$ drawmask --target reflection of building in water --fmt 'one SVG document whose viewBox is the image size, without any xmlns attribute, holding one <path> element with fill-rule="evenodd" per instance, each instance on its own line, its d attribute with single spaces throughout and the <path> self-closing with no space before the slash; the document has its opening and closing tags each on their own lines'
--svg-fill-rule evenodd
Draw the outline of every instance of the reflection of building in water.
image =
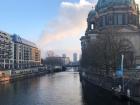
<svg viewBox="0 0 140 105">
<path fill-rule="evenodd" d="M 138 4 L 135 3 L 135 0 L 98 0 L 98 2 L 95 8 L 96 9 L 93 9 L 89 12 L 87 20 L 87 29 L 85 34 L 86 35 L 81 37 L 81 41 L 82 51 L 85 49 L 90 41 L 94 41 L 95 40 L 97 36 L 101 35 L 108 30 L 113 34 L 117 33 L 118 36 L 125 42 L 130 44 L 132 48 L 135 59 L 136 64 L 140 64 L 140 36 L 139 17 L 139 8 Z"/>
</svg>

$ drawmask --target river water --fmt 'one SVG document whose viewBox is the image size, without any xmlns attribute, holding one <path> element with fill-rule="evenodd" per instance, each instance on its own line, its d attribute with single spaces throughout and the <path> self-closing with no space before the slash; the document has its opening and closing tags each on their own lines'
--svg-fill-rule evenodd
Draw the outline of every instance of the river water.
<svg viewBox="0 0 140 105">
<path fill-rule="evenodd" d="M 60 72 L 62 73 L 49 74 L 43 75 L 45 76 L 36 77 L 28 79 L 20 80 L 10 83 L 4 83 L 1 85 L 0 86 L 0 105 L 136 105 L 136 104 L 128 102 L 120 102 L 119 100 L 111 98 L 109 95 L 107 96 L 102 95 L 105 94 L 105 95 L 107 94 L 99 90 L 96 90 L 96 88 L 91 87 L 90 84 L 88 85 L 86 89 L 83 89 L 79 80 L 79 73 L 77 72 Z"/>
</svg>

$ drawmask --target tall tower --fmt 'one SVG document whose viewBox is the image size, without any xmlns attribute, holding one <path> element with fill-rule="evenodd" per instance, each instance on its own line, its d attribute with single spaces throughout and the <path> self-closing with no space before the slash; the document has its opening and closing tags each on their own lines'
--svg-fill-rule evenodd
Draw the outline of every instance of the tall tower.
<svg viewBox="0 0 140 105">
<path fill-rule="evenodd" d="M 66 54 L 62 54 L 62 57 L 66 58 Z"/>
<path fill-rule="evenodd" d="M 77 53 L 74 53 L 73 56 L 73 61 L 75 64 L 78 60 Z"/>
</svg>

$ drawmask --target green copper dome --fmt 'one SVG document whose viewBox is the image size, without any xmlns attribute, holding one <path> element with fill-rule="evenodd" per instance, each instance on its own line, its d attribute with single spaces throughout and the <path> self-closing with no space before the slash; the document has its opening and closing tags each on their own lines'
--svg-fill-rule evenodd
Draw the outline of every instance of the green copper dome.
<svg viewBox="0 0 140 105">
<path fill-rule="evenodd" d="M 88 16 L 90 18 L 97 16 L 96 15 L 96 11 L 92 9 L 89 13 Z"/>
<path fill-rule="evenodd" d="M 92 9 L 89 13 L 88 16 L 88 22 L 93 22 L 94 20 L 95 15 L 96 17 L 96 11 Z"/>
<path fill-rule="evenodd" d="M 122 5 L 135 5 L 135 0 L 98 0 L 98 2 L 96 6 L 96 9 L 97 11 L 104 8 L 111 6 Z"/>
</svg>

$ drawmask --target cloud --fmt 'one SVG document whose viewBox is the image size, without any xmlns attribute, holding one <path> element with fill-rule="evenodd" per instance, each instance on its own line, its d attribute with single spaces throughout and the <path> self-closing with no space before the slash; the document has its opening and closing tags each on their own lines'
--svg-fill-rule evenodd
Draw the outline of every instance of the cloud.
<svg viewBox="0 0 140 105">
<path fill-rule="evenodd" d="M 67 43 L 74 43 L 69 41 L 68 40 L 65 44 L 66 41 L 62 41 L 69 38 L 81 38 L 80 37 L 82 32 L 83 35 L 87 27 L 86 22 L 87 15 L 90 10 L 92 6 L 91 2 L 88 1 L 90 0 L 81 0 L 77 3 L 67 2 L 68 1 L 63 2 L 60 4 L 60 8 L 58 16 L 56 17 L 52 20 L 49 23 L 45 28 L 40 38 L 37 42 L 42 52 L 42 57 L 45 57 L 46 51 L 49 50 L 54 50 L 55 52 L 62 53 L 68 53 L 68 55 L 73 52 L 78 51 L 76 52 L 80 52 L 80 46 L 76 45 L 73 48 L 73 44 L 72 46 L 67 48 Z M 63 45 L 64 43 L 65 47 L 58 47 L 60 42 L 64 42 Z M 138 3 L 140 6 L 140 0 L 135 0 L 137 4 Z M 96 0 L 95 0 L 96 2 L 98 1 Z M 77 39 L 78 42 L 79 39 Z M 95 5 L 94 3 L 93 5 Z M 80 41 L 79 42 L 80 44 Z"/>
<path fill-rule="evenodd" d="M 80 0 L 79 3 L 66 2 L 62 2 L 60 6 L 60 9 L 59 14 L 54 20 L 50 21 L 46 28 L 45 29 L 42 33 L 42 35 L 39 40 L 38 43 L 39 47 L 41 48 L 43 52 L 41 53 L 44 55 L 47 48 L 50 47 L 51 43 L 59 45 L 59 41 L 61 41 L 67 38 L 77 38 L 78 35 L 80 37 L 81 32 L 85 33 L 84 32 L 86 29 L 87 24 L 86 21 L 87 15 L 92 6 L 90 2 L 86 0 Z M 76 50 L 79 51 L 80 47 L 79 45 L 79 48 Z M 66 42 L 69 43 L 73 43 L 71 42 Z M 54 49 L 58 49 L 56 48 L 51 48 Z M 64 44 L 66 44 L 65 42 Z M 63 49 L 65 49 L 64 47 Z M 66 50 L 68 50 L 67 48 Z M 80 41 L 79 42 L 80 44 Z M 72 47 L 73 49 L 73 46 Z"/>
<path fill-rule="evenodd" d="M 140 5 L 140 0 L 136 0 L 134 1 Z"/>
<path fill-rule="evenodd" d="M 75 7 L 73 8 L 77 7 L 75 8 L 80 8 L 84 6 L 91 6 L 91 3 L 88 1 L 84 0 L 80 0 L 80 2 L 78 3 L 65 2 L 61 2 L 63 3 L 61 5 L 67 8 L 68 7 Z"/>
</svg>

